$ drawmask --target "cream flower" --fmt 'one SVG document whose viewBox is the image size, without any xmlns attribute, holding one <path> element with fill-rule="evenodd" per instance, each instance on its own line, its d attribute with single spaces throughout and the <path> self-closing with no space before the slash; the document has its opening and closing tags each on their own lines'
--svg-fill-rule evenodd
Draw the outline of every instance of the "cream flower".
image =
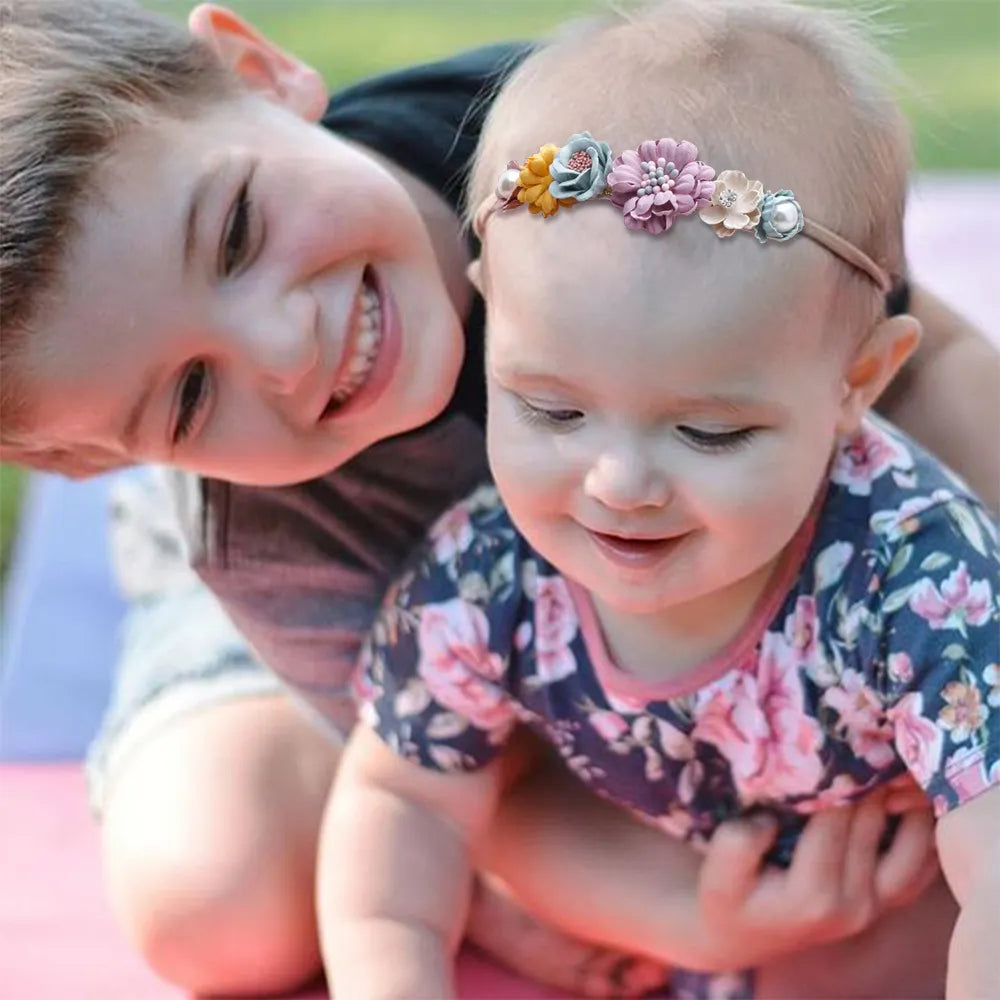
<svg viewBox="0 0 1000 1000">
<path fill-rule="evenodd" d="M 731 237 L 735 231 L 753 230 L 760 220 L 760 204 L 764 195 L 763 184 L 759 181 L 750 181 L 742 171 L 726 170 L 717 176 L 710 204 L 699 211 L 700 218 L 712 227 L 718 236 L 723 238 Z"/>
</svg>

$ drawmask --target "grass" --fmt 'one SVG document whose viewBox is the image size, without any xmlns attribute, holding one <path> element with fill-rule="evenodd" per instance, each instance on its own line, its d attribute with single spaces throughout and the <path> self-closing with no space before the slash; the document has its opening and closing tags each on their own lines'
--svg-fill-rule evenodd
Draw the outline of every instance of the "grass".
<svg viewBox="0 0 1000 1000">
<path fill-rule="evenodd" d="M 445 56 L 461 49 L 494 40 L 538 37 L 571 14 L 593 8 L 594 4 L 579 0 L 328 0 L 231 0 L 231 6 L 286 48 L 315 65 L 332 89 L 360 77 L 410 63 Z M 900 98 L 913 124 L 918 168 L 929 170 L 1000 170 L 1000 5 L 993 0 L 901 0 L 875 10 L 873 21 L 886 35 L 886 46 L 909 81 Z M 8 556 L 23 479 L 15 469 L 0 467 L 0 572 Z M 191 4 L 172 0 L 147 0 L 147 6 L 182 19 Z M 857 10 L 857 0 L 839 0 L 843 4 Z"/>
</svg>

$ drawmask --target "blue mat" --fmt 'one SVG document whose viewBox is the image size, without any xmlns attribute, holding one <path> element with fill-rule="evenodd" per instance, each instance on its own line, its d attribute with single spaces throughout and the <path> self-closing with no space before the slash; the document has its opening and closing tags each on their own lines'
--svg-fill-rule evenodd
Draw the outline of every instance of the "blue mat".
<svg viewBox="0 0 1000 1000">
<path fill-rule="evenodd" d="M 107 509 L 109 487 L 116 476 L 136 474 L 130 471 L 75 484 L 51 475 L 35 475 L 30 480 L 19 534 L 4 597 L 0 654 L 0 760 L 52 760 L 80 758 L 96 728 L 108 699 L 123 604 L 112 579 L 108 560 Z"/>
</svg>

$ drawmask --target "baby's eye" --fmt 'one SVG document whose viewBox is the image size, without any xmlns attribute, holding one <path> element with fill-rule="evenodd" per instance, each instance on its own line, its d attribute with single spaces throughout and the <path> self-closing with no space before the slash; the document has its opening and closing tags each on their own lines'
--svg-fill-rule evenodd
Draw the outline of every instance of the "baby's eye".
<svg viewBox="0 0 1000 1000">
<path fill-rule="evenodd" d="M 554 408 L 543 407 L 533 404 L 522 398 L 518 397 L 517 401 L 519 412 L 519 418 L 528 425 L 539 425 L 556 430 L 569 430 L 576 426 L 584 417 L 584 413 L 580 410 L 568 408 Z"/>
<path fill-rule="evenodd" d="M 228 277 L 245 260 L 249 247 L 251 201 L 248 196 L 249 177 L 240 188 L 228 215 L 223 233 L 223 238 L 219 253 L 219 270 L 222 275 Z"/>
<path fill-rule="evenodd" d="M 686 425 L 679 425 L 677 430 L 688 443 L 703 451 L 731 451 L 737 449 L 750 442 L 758 428 L 749 427 L 723 431 L 712 431 Z"/>
<path fill-rule="evenodd" d="M 206 361 L 196 360 L 188 366 L 181 378 L 178 394 L 177 417 L 171 436 L 172 443 L 176 446 L 188 437 L 192 424 L 207 398 L 210 381 Z"/>
</svg>

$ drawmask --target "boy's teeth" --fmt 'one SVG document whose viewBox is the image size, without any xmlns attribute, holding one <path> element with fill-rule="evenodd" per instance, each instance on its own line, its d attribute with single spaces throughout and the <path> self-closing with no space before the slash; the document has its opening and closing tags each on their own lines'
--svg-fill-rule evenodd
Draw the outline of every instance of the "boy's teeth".
<svg viewBox="0 0 1000 1000">
<path fill-rule="evenodd" d="M 360 306 L 348 344 L 353 344 L 352 356 L 343 369 L 344 373 L 331 395 L 331 401 L 339 406 L 343 404 L 360 388 L 374 363 L 381 339 L 381 313 L 377 291 L 365 285 L 362 289 Z"/>
</svg>

